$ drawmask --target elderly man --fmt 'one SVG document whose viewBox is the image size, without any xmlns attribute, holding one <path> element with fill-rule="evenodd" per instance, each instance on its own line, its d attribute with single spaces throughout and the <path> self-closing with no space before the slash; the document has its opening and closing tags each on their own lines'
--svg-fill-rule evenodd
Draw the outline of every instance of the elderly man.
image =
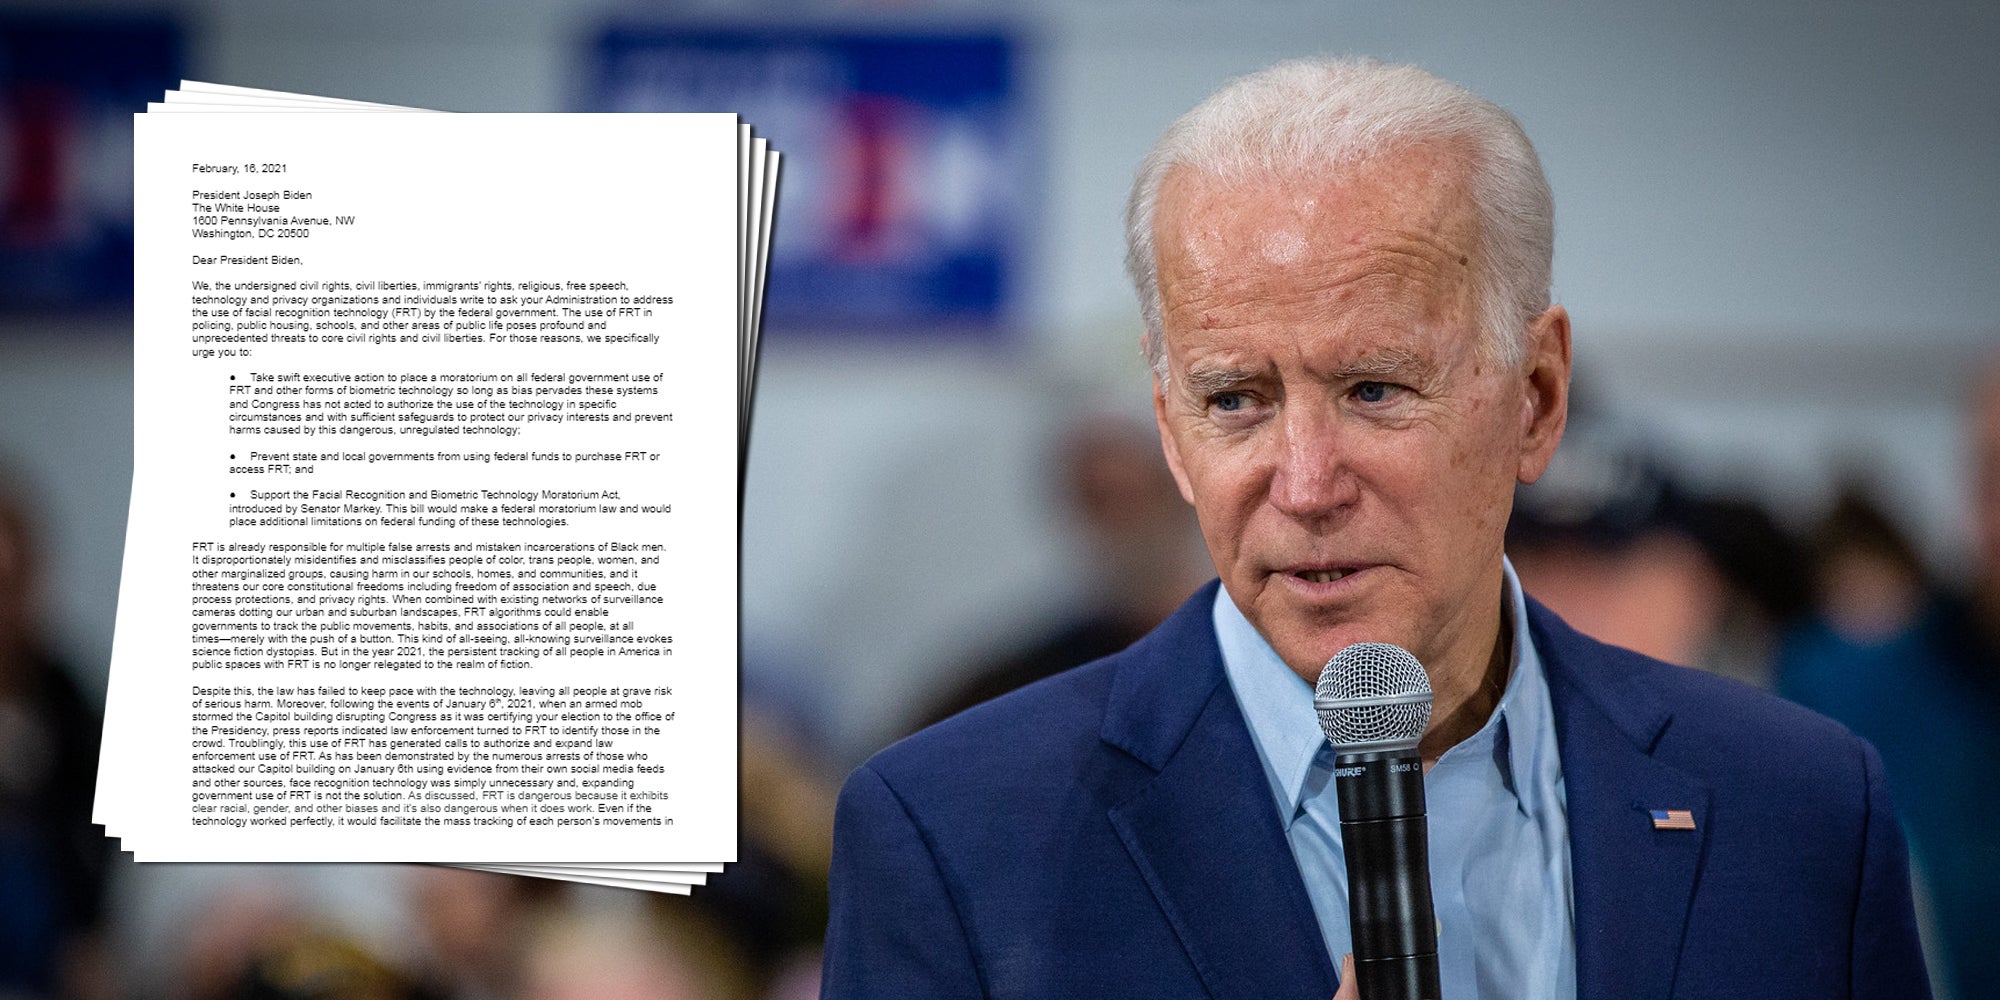
<svg viewBox="0 0 2000 1000">
<path fill-rule="evenodd" d="M 1299 997 L 1353 996 L 1335 964 L 1350 948 L 1338 816 L 1309 686 L 1332 653 L 1361 640 L 1397 643 L 1424 663 L 1437 697 L 1423 742 L 1443 993 L 1446 998 L 1918 997 L 1928 992 L 1911 913 L 1907 861 L 1873 750 L 1834 725 L 1769 697 L 1590 641 L 1523 597 L 1500 548 L 1515 485 L 1539 477 L 1563 433 L 1570 365 L 1569 318 L 1549 301 L 1552 203 L 1535 154 L 1513 119 L 1493 104 L 1415 69 L 1364 63 L 1284 64 L 1232 83 L 1171 126 L 1142 167 L 1129 208 L 1129 264 L 1142 302 L 1162 445 L 1222 576 L 1133 648 L 967 712 L 883 752 L 850 777 L 838 813 L 824 987 L 829 997 Z"/>
</svg>

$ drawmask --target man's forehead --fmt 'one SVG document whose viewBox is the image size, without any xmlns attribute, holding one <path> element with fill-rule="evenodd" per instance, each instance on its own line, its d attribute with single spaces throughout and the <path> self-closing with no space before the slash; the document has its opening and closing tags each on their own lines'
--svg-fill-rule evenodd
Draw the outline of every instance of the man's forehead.
<svg viewBox="0 0 2000 1000">
<path fill-rule="evenodd" d="M 1230 331 L 1286 322 L 1309 340 L 1309 327 L 1358 332 L 1357 324 L 1378 329 L 1364 340 L 1377 341 L 1384 329 L 1461 328 L 1472 320 L 1478 239 L 1474 213 L 1459 159 L 1434 150 L 1415 147 L 1359 162 L 1314 170 L 1252 170 L 1226 176 L 1178 169 L 1163 184 L 1155 233 L 1162 315 L 1170 353 L 1181 356 L 1191 336 L 1216 349 L 1236 338 Z"/>
<path fill-rule="evenodd" d="M 1161 182 L 1155 225 L 1160 237 L 1172 236 L 1183 243 L 1212 240 L 1245 226 L 1283 231 L 1292 226 L 1379 226 L 1443 232 L 1469 229 L 1474 221 L 1465 158 L 1449 146 L 1428 144 L 1407 146 L 1339 163 L 1281 167 L 1254 165 L 1210 171 L 1186 164 L 1174 167 Z M 1305 251 L 1311 232 L 1290 231 L 1293 240 L 1276 239 L 1272 251 Z"/>
</svg>

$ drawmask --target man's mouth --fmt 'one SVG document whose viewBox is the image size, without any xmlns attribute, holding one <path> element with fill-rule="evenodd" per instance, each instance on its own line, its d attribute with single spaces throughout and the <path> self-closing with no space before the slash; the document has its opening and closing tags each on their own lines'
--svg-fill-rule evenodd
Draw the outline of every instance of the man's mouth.
<svg viewBox="0 0 2000 1000">
<path fill-rule="evenodd" d="M 1346 569 L 1315 569 L 1295 572 L 1293 575 L 1312 583 L 1330 583 L 1338 580 L 1350 574 L 1354 570 Z"/>
</svg>

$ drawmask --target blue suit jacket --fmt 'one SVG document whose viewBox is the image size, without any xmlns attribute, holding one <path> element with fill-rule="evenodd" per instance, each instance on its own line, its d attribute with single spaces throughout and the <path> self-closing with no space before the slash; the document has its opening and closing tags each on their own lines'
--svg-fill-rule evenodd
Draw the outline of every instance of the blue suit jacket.
<svg viewBox="0 0 2000 1000">
<path fill-rule="evenodd" d="M 1221 660 L 1210 620 L 1214 583 L 1134 647 L 971 710 L 885 750 L 850 776 L 838 808 L 824 979 L 825 997 L 1195 997 L 1328 1000 L 1338 982 Z M 1580 997 L 1618 999 L 1928 997 L 1928 986 L 1912 914 L 1907 857 L 1874 750 L 1834 723 L 1758 691 L 1592 641 L 1531 601 L 1530 624 L 1550 682 L 1569 811 Z M 1690 809 L 1695 831 L 1655 831 L 1647 809 Z"/>
</svg>

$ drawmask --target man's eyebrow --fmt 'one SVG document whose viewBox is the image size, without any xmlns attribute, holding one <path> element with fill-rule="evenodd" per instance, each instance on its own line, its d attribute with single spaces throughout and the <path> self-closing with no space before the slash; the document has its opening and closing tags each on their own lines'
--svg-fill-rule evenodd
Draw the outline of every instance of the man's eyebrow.
<svg viewBox="0 0 2000 1000">
<path fill-rule="evenodd" d="M 1256 375 L 1248 369 L 1234 368 L 1215 368 L 1202 366 L 1190 368 L 1185 375 L 1185 381 L 1189 388 L 1200 394 L 1208 394 L 1230 390 L 1252 380 Z"/>
<path fill-rule="evenodd" d="M 1342 381 L 1364 380 L 1393 377 L 1412 383 L 1427 383 L 1436 376 L 1436 366 L 1428 360 L 1412 352 L 1396 349 L 1384 349 L 1345 363 L 1334 374 Z"/>
</svg>

